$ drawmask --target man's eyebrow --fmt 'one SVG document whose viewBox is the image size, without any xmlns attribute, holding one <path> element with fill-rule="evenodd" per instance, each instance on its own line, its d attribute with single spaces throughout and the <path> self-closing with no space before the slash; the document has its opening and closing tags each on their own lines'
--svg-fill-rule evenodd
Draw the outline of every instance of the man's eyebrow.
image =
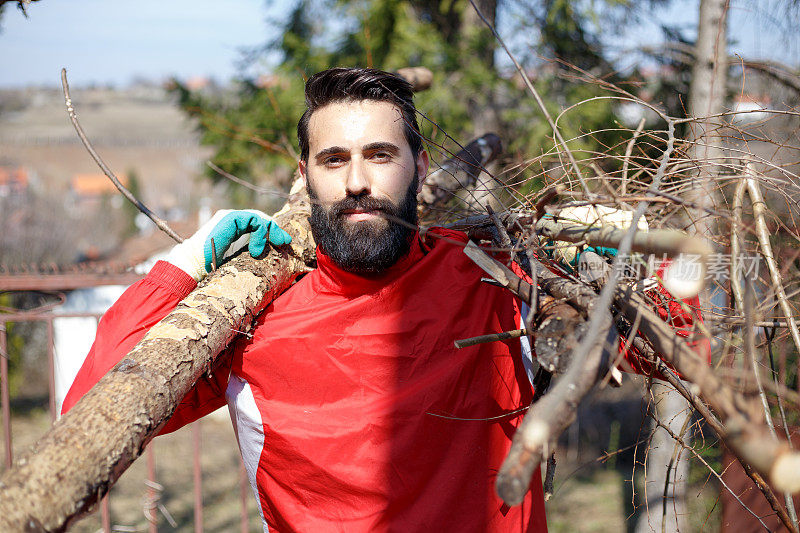
<svg viewBox="0 0 800 533">
<path fill-rule="evenodd" d="M 362 149 L 362 151 L 376 152 L 377 151 L 386 151 L 391 153 L 396 154 L 400 152 L 400 148 L 396 145 L 390 142 L 382 141 L 378 141 L 365 145 Z"/>
<path fill-rule="evenodd" d="M 371 152 L 384 151 L 389 152 L 394 155 L 400 153 L 400 148 L 393 143 L 386 141 L 378 141 L 376 142 L 370 143 L 362 147 L 362 151 L 367 152 Z M 314 159 L 319 162 L 323 160 L 326 156 L 349 153 L 349 150 L 343 147 L 337 146 L 332 146 L 324 149 L 315 154 Z"/>
<path fill-rule="evenodd" d="M 320 161 L 325 157 L 330 155 L 346 153 L 349 151 L 343 147 L 337 146 L 332 147 L 326 148 L 320 151 L 314 156 L 315 160 Z"/>
</svg>

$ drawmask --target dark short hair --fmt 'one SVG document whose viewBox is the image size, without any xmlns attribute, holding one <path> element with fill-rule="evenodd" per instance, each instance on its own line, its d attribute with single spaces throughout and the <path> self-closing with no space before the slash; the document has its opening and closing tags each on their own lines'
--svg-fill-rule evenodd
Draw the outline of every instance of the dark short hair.
<svg viewBox="0 0 800 533">
<path fill-rule="evenodd" d="M 398 75 L 376 69 L 360 68 L 333 68 L 315 74 L 308 79 L 305 85 L 305 97 L 306 109 L 298 123 L 297 131 L 302 160 L 307 162 L 309 157 L 308 126 L 312 114 L 318 109 L 332 103 L 341 102 L 355 102 L 364 100 L 385 101 L 400 107 L 404 124 L 404 133 L 412 152 L 416 157 L 422 149 L 422 140 L 420 136 L 414 103 L 412 86 Z"/>
</svg>

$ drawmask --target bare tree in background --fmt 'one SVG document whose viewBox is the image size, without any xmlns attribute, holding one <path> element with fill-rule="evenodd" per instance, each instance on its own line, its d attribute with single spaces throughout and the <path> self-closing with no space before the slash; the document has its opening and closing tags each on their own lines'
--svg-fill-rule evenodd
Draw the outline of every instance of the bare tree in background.
<svg viewBox="0 0 800 533">
<path fill-rule="evenodd" d="M 727 17 L 730 0 L 700 0 L 697 35 L 689 96 L 689 116 L 698 118 L 690 125 L 687 140 L 691 143 L 688 152 L 690 162 L 698 162 L 697 168 L 688 169 L 692 182 L 685 198 L 695 205 L 689 230 L 706 238 L 713 238 L 713 219 L 706 210 L 714 206 L 719 195 L 716 179 L 724 156 L 718 114 L 722 112 L 727 86 Z M 653 424 L 653 432 L 647 454 L 645 483 L 646 511 L 640 515 L 636 527 L 636 533 L 687 531 L 686 500 L 690 458 L 680 445 L 688 443 L 688 431 L 693 411 L 687 400 L 666 383 L 655 381 L 651 388 L 656 420 Z M 700 295 L 703 308 L 710 309 L 709 291 L 705 290 Z M 676 442 L 662 425 L 683 440 L 680 444 Z"/>
</svg>

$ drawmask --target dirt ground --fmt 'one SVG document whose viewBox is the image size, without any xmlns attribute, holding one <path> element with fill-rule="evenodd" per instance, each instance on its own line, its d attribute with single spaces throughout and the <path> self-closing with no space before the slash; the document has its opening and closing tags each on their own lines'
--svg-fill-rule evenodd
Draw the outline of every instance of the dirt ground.
<svg viewBox="0 0 800 533">
<path fill-rule="evenodd" d="M 633 468 L 635 456 L 630 449 L 618 454 L 615 461 L 603 463 L 597 460 L 607 446 L 600 443 L 608 434 L 586 423 L 587 418 L 597 417 L 599 412 L 606 408 L 606 398 L 594 398 L 583 413 L 572 445 L 568 442 L 557 450 L 558 463 L 553 496 L 546 504 L 549 530 L 554 533 L 607 533 L 630 532 L 638 514 L 647 510 L 634 506 L 634 490 L 630 480 L 635 479 L 638 494 L 642 492 L 642 467 Z M 241 522 L 241 504 L 239 455 L 230 421 L 223 409 L 218 416 L 207 417 L 201 421 L 201 451 L 204 530 L 210 532 L 239 531 Z M 158 501 L 174 520 L 176 527 L 172 528 L 162 511 L 156 512 L 160 531 L 194 531 L 192 452 L 192 427 L 186 427 L 173 434 L 158 437 L 153 443 L 156 460 L 156 481 L 164 487 Z M 146 462 L 143 456 L 122 476 L 110 493 L 109 505 L 112 530 L 117 532 L 148 531 L 144 510 L 148 492 Z M 700 474 L 690 488 L 688 496 L 690 532 L 719 531 L 718 487 Z M 49 427 L 49 416 L 41 406 L 28 409 L 18 409 L 12 421 L 13 447 L 17 455 L 27 448 Z M 101 529 L 100 512 L 96 511 L 73 526 L 70 532 L 93 533 Z M 246 499 L 249 531 L 261 531 L 257 508 L 248 486 Z M 611 438 L 627 439 L 624 435 Z M 569 440 L 569 430 L 564 440 Z"/>
<path fill-rule="evenodd" d="M 210 532 L 240 531 L 241 523 L 240 460 L 234 434 L 226 413 L 222 411 L 220 416 L 207 417 L 201 421 L 201 457 L 204 530 Z M 163 511 L 155 511 L 160 531 L 194 531 L 194 513 L 192 428 L 188 426 L 172 434 L 158 437 L 153 443 L 156 467 L 156 482 L 164 487 L 157 500 L 176 523 L 176 528 L 171 526 Z M 149 531 L 144 509 L 148 495 L 146 458 L 142 456 L 120 479 L 109 493 L 109 508 L 113 532 Z M 16 454 L 23 453 L 49 426 L 49 415 L 42 409 L 35 409 L 25 415 L 12 417 L 13 448 Z M 78 533 L 94 533 L 102 528 L 99 508 L 94 513 L 81 519 L 69 530 Z M 248 531 L 261 532 L 261 525 L 254 499 L 248 485 L 246 494 Z"/>
</svg>

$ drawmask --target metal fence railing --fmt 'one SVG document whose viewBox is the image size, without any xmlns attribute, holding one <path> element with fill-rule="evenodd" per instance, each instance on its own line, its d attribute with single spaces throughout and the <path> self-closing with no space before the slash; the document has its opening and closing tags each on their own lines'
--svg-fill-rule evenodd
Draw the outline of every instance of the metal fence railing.
<svg viewBox="0 0 800 533">
<path fill-rule="evenodd" d="M 144 519 L 135 525 L 116 524 L 112 514 L 110 501 L 116 497 L 114 488 L 102 499 L 99 509 L 101 530 L 105 532 L 142 531 L 158 532 L 159 525 L 165 530 L 193 530 L 198 533 L 207 530 L 222 530 L 223 526 L 213 526 L 204 529 L 204 523 L 208 521 L 208 516 L 204 517 L 204 499 L 203 495 L 204 461 L 213 461 L 214 446 L 209 447 L 205 457 L 201 444 L 204 435 L 203 424 L 199 421 L 180 431 L 180 437 L 184 442 L 188 431 L 191 435 L 191 463 L 187 459 L 179 461 L 192 469 L 191 486 L 168 487 L 172 493 L 192 492 L 192 519 L 182 512 L 180 518 L 175 518 L 163 496 L 168 481 L 157 479 L 156 466 L 160 452 L 159 438 L 149 444 L 140 460 L 146 462 L 146 477 L 140 501 Z M 11 419 L 18 423 L 13 407 L 14 399 L 11 394 L 10 382 L 8 328 L 14 323 L 31 322 L 43 322 L 46 328 L 47 376 L 47 408 L 51 424 L 57 417 L 55 365 L 54 320 L 61 318 L 91 317 L 98 321 L 101 315 L 97 313 L 54 313 L 50 310 L 44 312 L 0 312 L 0 400 L 4 450 L 2 471 L 11 468 L 15 457 L 22 450 L 15 450 Z M 225 505 L 230 513 L 237 506 L 239 531 L 261 530 L 244 467 L 239 455 L 238 478 L 234 481 L 236 489 L 233 494 L 226 492 L 222 503 L 215 501 L 216 506 Z M 229 520 L 223 530 L 231 530 L 231 524 Z M 84 519 L 77 524 L 83 524 L 91 519 Z M 230 447 L 235 448 L 235 444 L 229 441 Z M 215 500 L 219 500 L 220 496 L 214 495 Z"/>
</svg>

